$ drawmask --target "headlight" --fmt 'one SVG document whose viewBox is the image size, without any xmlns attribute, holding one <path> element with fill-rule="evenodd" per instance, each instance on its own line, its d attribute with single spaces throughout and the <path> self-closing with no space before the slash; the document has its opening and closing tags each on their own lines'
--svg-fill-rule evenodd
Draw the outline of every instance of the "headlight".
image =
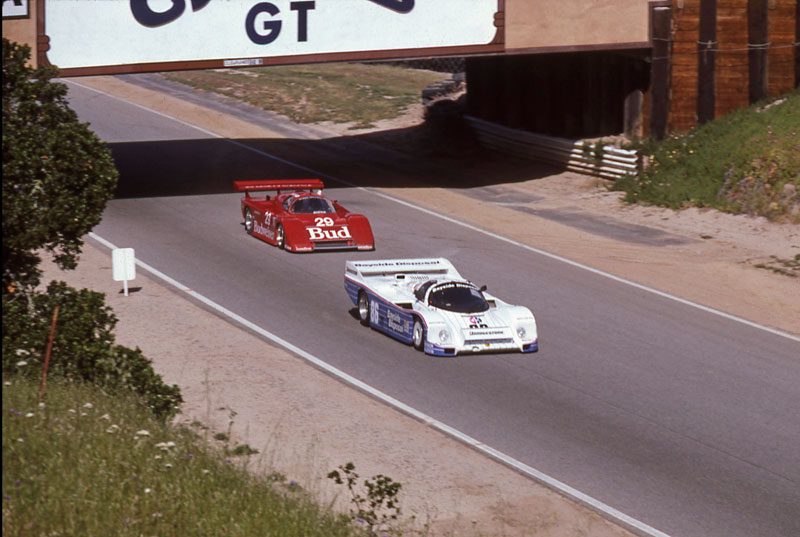
<svg viewBox="0 0 800 537">
<path fill-rule="evenodd" d="M 520 339 L 524 339 L 527 333 L 525 327 L 523 326 L 518 326 L 516 330 L 517 334 Z"/>
<path fill-rule="evenodd" d="M 445 343 L 450 340 L 450 335 L 448 331 L 449 330 L 443 329 L 439 331 L 439 339 L 441 343 Z"/>
</svg>

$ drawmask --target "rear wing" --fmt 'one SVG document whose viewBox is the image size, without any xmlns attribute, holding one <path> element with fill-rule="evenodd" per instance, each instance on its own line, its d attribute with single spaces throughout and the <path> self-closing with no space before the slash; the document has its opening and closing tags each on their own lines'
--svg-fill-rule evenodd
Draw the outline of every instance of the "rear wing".
<svg viewBox="0 0 800 537">
<path fill-rule="evenodd" d="M 295 191 L 300 191 L 307 190 L 312 191 L 316 190 L 320 194 L 324 187 L 324 183 L 318 179 L 298 179 L 294 180 L 275 180 L 253 181 L 234 181 L 233 185 L 235 193 L 244 191 L 246 196 L 249 197 L 251 192 L 256 191 L 277 191 L 277 195 L 286 190 Z"/>
<path fill-rule="evenodd" d="M 346 261 L 346 274 L 363 278 L 386 277 L 386 276 L 397 277 L 401 275 L 409 275 L 424 276 L 430 278 L 462 279 L 460 275 L 450 261 L 444 258 L 422 258 L 416 259 L 375 260 L 367 261 Z"/>
</svg>

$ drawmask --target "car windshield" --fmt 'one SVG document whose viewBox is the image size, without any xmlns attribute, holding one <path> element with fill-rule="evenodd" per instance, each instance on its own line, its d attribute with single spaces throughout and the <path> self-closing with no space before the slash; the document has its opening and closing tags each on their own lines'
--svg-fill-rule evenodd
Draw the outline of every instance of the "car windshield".
<svg viewBox="0 0 800 537">
<path fill-rule="evenodd" d="M 330 202 L 326 198 L 314 196 L 308 196 L 297 199 L 291 206 L 291 212 L 299 214 L 312 214 L 331 213 L 335 212 Z"/>
<path fill-rule="evenodd" d="M 463 283 L 454 282 L 441 285 L 434 288 L 431 292 L 429 298 L 429 305 L 449 311 L 460 313 L 471 313 L 482 312 L 488 310 L 489 306 L 480 291 L 471 285 Z"/>
</svg>

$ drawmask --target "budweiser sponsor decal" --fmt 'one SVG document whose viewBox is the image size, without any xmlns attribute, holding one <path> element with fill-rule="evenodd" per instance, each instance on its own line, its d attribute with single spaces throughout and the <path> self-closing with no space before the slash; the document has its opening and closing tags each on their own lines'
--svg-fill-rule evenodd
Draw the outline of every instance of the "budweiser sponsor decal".
<svg viewBox="0 0 800 537">
<path fill-rule="evenodd" d="M 339 229 L 323 229 L 319 227 L 307 227 L 306 229 L 309 234 L 309 239 L 312 240 L 339 239 L 348 239 L 352 238 L 348 226 L 343 226 Z"/>
<path fill-rule="evenodd" d="M 256 221 L 253 225 L 253 229 L 256 234 L 264 235 L 270 238 L 275 238 L 275 231 L 264 225 L 263 225 Z"/>
</svg>

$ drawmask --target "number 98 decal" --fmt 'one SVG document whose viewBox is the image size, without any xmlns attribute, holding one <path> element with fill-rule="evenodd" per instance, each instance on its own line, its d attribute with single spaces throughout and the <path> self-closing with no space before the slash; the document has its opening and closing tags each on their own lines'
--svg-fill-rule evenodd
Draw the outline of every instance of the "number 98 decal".
<svg viewBox="0 0 800 537">
<path fill-rule="evenodd" d="M 334 225 L 334 221 L 333 218 L 329 217 L 316 217 L 315 220 L 315 225 L 318 227 L 329 227 Z"/>
</svg>

